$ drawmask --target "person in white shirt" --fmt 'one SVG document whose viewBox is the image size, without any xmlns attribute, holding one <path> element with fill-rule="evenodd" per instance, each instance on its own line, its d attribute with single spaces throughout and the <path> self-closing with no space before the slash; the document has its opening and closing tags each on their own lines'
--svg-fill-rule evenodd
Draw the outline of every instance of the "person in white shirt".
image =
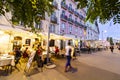
<svg viewBox="0 0 120 80">
<path fill-rule="evenodd" d="M 72 46 L 70 46 L 70 42 L 68 42 L 68 46 L 66 46 L 66 53 L 65 54 L 67 59 L 66 59 L 65 72 L 66 72 L 70 69 L 68 68 L 72 68 L 71 64 L 71 60 L 72 56 L 71 58 L 72 54 Z"/>
</svg>

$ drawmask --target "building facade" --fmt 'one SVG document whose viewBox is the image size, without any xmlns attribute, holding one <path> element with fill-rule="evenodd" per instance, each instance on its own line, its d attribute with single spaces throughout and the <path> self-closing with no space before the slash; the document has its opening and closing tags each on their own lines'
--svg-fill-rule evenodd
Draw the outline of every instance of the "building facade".
<svg viewBox="0 0 120 80">
<path fill-rule="evenodd" d="M 74 44 L 81 39 L 85 39 L 86 33 L 85 35 L 86 31 L 85 33 L 86 29 L 84 28 L 86 28 L 84 20 L 86 16 L 86 13 L 84 9 L 77 9 L 77 4 L 78 3 L 74 2 L 74 0 L 54 0 L 53 3 L 52 3 L 55 8 L 55 10 L 53 14 L 49 17 L 46 15 L 47 16 L 45 21 L 44 19 L 42 22 L 42 27 L 43 33 L 46 32 L 48 32 L 48 27 L 50 31 L 50 39 L 54 39 L 56 44 L 54 45 L 57 45 L 58 43 L 59 47 L 61 46 L 59 45 L 64 46 L 66 45 L 68 40 L 72 40 L 70 41 Z M 52 37 L 52 35 L 54 36 L 56 37 Z M 56 35 L 58 36 L 55 36 Z M 57 38 L 58 37 L 60 38 Z"/>
<path fill-rule="evenodd" d="M 85 23 L 87 24 L 86 36 L 86 40 L 99 40 L 99 36 L 100 32 L 99 31 L 99 27 L 96 21 L 93 23 L 93 24 L 89 22 Z"/>
<path fill-rule="evenodd" d="M 42 44 L 42 46 L 46 45 L 47 40 L 47 36 L 49 36 L 50 34 L 50 44 L 53 46 L 57 45 L 60 49 L 64 49 L 68 41 L 71 41 L 74 45 L 78 44 L 81 39 L 84 40 L 86 37 L 86 28 L 84 20 L 86 16 L 86 11 L 83 9 L 77 9 L 77 3 L 72 0 L 54 0 L 52 4 L 54 6 L 54 10 L 55 10 L 51 16 L 49 17 L 46 13 L 45 20 L 42 20 L 40 24 L 36 24 L 35 22 L 35 28 L 41 29 L 39 33 L 37 33 L 42 35 L 42 37 L 41 41 L 44 41 L 40 44 Z M 6 48 L 7 49 L 11 48 L 10 51 L 12 51 L 14 49 L 13 46 L 19 46 L 21 47 L 23 45 L 29 46 L 31 49 L 33 46 L 33 44 L 37 42 L 39 37 L 35 34 L 29 32 L 25 30 L 23 26 L 22 25 L 21 27 L 22 23 L 14 28 L 13 28 L 11 23 L 3 16 L 0 16 L 0 37 L 3 37 L 1 38 L 0 43 L 3 45 L 8 45 L 4 47 L 4 52 Z M 9 12 L 8 14 L 6 13 L 7 18 L 11 19 L 11 15 Z M 6 39 L 6 42 L 4 42 L 4 41 L 5 37 Z M 4 33 L 5 36 L 4 36 L 3 35 L 3 31 Z M 1 46 L 0 48 L 3 50 Z M 48 34 L 49 32 L 49 35 Z"/>
</svg>

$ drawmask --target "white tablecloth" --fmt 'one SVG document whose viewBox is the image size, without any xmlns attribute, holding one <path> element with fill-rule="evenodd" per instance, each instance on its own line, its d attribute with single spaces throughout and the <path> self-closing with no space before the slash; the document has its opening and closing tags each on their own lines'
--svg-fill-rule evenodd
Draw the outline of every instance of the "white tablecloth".
<svg viewBox="0 0 120 80">
<path fill-rule="evenodd" d="M 11 64 L 13 67 L 15 65 L 14 58 L 14 56 L 12 55 L 6 55 L 2 54 L 4 55 L 0 55 L 0 66 L 2 66 L 3 64 L 3 66 L 7 64 Z"/>
</svg>

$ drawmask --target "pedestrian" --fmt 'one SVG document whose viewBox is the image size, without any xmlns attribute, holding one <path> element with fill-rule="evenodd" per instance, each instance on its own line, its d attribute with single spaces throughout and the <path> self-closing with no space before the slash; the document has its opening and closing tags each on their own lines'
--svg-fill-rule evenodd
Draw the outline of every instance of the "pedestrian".
<svg viewBox="0 0 120 80">
<path fill-rule="evenodd" d="M 65 72 L 66 72 L 73 67 L 71 65 L 71 60 L 72 56 L 71 58 L 72 50 L 72 46 L 70 46 L 70 42 L 68 42 L 68 45 L 66 47 L 66 51 L 65 56 L 66 54 L 66 59 Z"/>
<path fill-rule="evenodd" d="M 118 47 L 119 53 L 120 51 L 120 44 Z"/>
<path fill-rule="evenodd" d="M 43 60 L 42 53 L 42 47 L 40 46 L 38 46 L 38 49 L 37 49 L 35 57 L 37 62 L 38 67 L 42 67 L 41 68 L 43 67 L 43 62 L 42 58 Z"/>
<path fill-rule="evenodd" d="M 110 47 L 111 52 L 113 53 L 114 47 L 112 44 Z"/>
<path fill-rule="evenodd" d="M 77 46 L 75 44 L 75 48 L 73 45 L 73 52 L 72 50 L 73 54 L 73 60 L 77 59 L 76 56 L 77 50 Z"/>
<path fill-rule="evenodd" d="M 88 48 L 88 54 L 91 54 L 91 49 L 90 45 L 86 47 Z"/>
</svg>

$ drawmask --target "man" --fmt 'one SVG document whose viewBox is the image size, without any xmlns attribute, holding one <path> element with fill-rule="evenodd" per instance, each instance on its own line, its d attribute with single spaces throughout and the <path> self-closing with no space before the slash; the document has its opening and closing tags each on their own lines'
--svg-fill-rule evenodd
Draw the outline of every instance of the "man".
<svg viewBox="0 0 120 80">
<path fill-rule="evenodd" d="M 65 60 L 67 60 L 66 63 L 65 68 L 65 72 L 66 72 L 71 68 L 72 68 L 71 64 L 71 60 L 72 56 L 71 58 L 72 52 L 72 46 L 70 46 L 70 42 L 68 42 L 68 46 L 66 46 L 66 53 L 65 54 L 67 59 Z"/>
</svg>

